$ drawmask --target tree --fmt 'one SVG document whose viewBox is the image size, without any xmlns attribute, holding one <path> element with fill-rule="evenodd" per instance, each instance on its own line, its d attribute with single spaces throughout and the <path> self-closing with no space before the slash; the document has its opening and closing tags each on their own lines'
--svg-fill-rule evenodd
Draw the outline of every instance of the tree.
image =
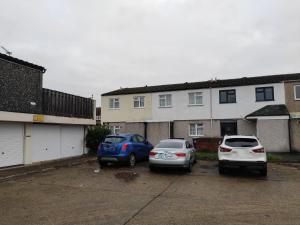
<svg viewBox="0 0 300 225">
<path fill-rule="evenodd" d="M 90 150 L 90 152 L 88 153 L 95 154 L 97 151 L 98 147 L 100 143 L 104 141 L 105 137 L 110 134 L 112 133 L 107 125 L 97 125 L 89 128 L 88 129 L 86 137 L 86 148 L 87 146 Z"/>
</svg>

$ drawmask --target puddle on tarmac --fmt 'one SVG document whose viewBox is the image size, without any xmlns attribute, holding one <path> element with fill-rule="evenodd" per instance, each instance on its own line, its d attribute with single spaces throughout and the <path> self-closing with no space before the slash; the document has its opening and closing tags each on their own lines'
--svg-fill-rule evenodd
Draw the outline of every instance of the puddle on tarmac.
<svg viewBox="0 0 300 225">
<path fill-rule="evenodd" d="M 119 172 L 115 174 L 115 177 L 118 179 L 124 180 L 126 182 L 130 182 L 135 180 L 139 175 L 135 172 L 123 171 L 125 172 Z"/>
</svg>

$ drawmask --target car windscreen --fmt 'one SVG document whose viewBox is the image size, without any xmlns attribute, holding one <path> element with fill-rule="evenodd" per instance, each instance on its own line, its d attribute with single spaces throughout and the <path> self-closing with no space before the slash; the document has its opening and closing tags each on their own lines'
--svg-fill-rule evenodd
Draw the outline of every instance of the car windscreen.
<svg viewBox="0 0 300 225">
<path fill-rule="evenodd" d="M 110 137 L 106 137 L 104 141 L 104 143 L 120 143 L 126 140 L 127 139 L 123 137 L 113 136 L 108 136 Z"/>
<path fill-rule="evenodd" d="M 225 140 L 225 145 L 232 147 L 253 147 L 258 146 L 258 141 L 256 139 L 250 138 L 230 138 Z"/>
<path fill-rule="evenodd" d="M 155 147 L 158 148 L 172 148 L 179 149 L 183 148 L 183 143 L 179 142 L 161 142 Z"/>
</svg>

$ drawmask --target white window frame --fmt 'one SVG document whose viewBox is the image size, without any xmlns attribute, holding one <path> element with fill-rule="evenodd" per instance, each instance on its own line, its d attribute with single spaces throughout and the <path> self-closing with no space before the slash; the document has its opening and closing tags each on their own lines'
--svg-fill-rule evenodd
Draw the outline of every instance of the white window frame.
<svg viewBox="0 0 300 225">
<path fill-rule="evenodd" d="M 296 101 L 300 100 L 300 98 L 297 98 L 296 93 L 296 89 L 297 87 L 300 88 L 300 85 L 294 85 L 294 100 L 298 100 Z"/>
<path fill-rule="evenodd" d="M 109 101 L 109 109 L 119 109 L 120 107 L 120 102 L 119 98 L 110 98 Z M 118 107 L 116 107 L 116 102 L 118 102 Z M 111 100 L 112 102 L 112 108 L 111 105 Z"/>
<path fill-rule="evenodd" d="M 114 134 L 119 134 L 121 129 L 121 126 L 119 125 L 113 125 L 109 127 L 113 135 Z M 119 132 L 116 132 L 117 131 Z"/>
<path fill-rule="evenodd" d="M 190 123 L 188 128 L 189 130 L 189 136 L 195 137 L 204 136 L 204 127 L 203 123 Z M 191 131 L 191 126 L 195 126 L 195 134 L 192 134 Z M 199 134 L 198 131 L 198 127 L 201 127 L 202 129 L 202 134 Z"/>
<path fill-rule="evenodd" d="M 133 99 L 133 107 L 136 108 L 144 108 L 145 106 L 145 96 L 134 96 Z M 138 102 L 138 106 L 135 106 L 135 102 Z"/>
<path fill-rule="evenodd" d="M 161 94 L 163 95 L 159 95 L 159 101 L 158 103 L 160 108 L 168 108 L 172 107 L 172 95 L 170 94 Z M 160 105 L 161 101 L 162 97 L 165 101 L 165 105 L 161 105 L 161 103 Z M 167 105 L 167 96 L 170 96 L 170 100 L 169 103 L 171 104 Z"/>
<path fill-rule="evenodd" d="M 96 118 L 96 120 L 101 120 L 101 116 L 99 115 L 97 115 Z"/>
<path fill-rule="evenodd" d="M 201 92 L 191 92 L 189 93 L 188 94 L 188 105 L 191 106 L 203 106 L 203 93 Z M 200 96 L 201 98 L 201 103 L 196 103 L 197 96 Z M 193 95 L 193 103 L 190 102 L 190 95 Z"/>
</svg>

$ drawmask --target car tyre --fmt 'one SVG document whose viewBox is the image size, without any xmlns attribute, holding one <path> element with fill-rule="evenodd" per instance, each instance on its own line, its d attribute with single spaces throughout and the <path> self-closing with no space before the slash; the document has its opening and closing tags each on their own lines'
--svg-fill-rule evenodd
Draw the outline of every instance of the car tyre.
<svg viewBox="0 0 300 225">
<path fill-rule="evenodd" d="M 266 166 L 260 170 L 260 172 L 261 176 L 262 176 L 266 177 L 267 175 L 267 166 Z"/>
<path fill-rule="evenodd" d="M 186 170 L 189 174 L 190 173 L 192 172 L 193 163 L 190 161 L 188 166 Z"/>
<path fill-rule="evenodd" d="M 221 175 L 225 174 L 225 168 L 224 167 L 219 165 L 218 170 L 220 175 L 221 173 Z"/>
<path fill-rule="evenodd" d="M 156 168 L 154 167 L 156 166 L 150 165 L 149 168 L 151 172 L 154 172 Z"/>
<path fill-rule="evenodd" d="M 129 156 L 129 160 L 128 163 L 130 167 L 134 167 L 136 164 L 136 158 L 134 154 L 132 152 Z"/>
<path fill-rule="evenodd" d="M 99 160 L 99 165 L 101 169 L 105 167 L 106 165 L 107 167 L 107 163 Z"/>
</svg>

